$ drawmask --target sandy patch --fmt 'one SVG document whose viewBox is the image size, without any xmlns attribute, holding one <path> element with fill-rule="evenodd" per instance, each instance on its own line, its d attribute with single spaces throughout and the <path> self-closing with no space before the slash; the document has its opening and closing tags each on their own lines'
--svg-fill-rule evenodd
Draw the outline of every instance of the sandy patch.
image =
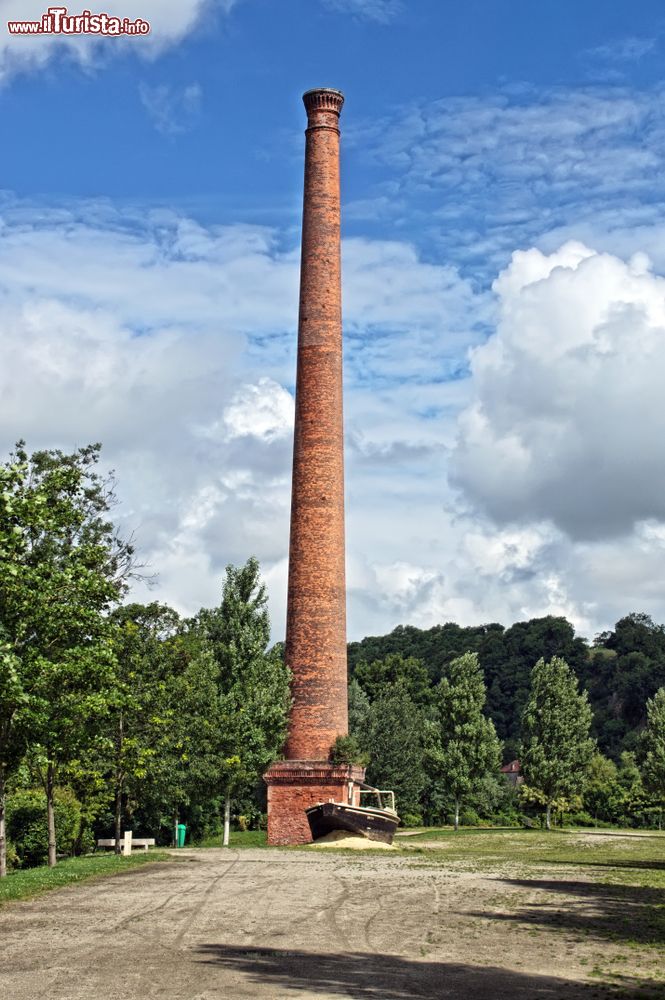
<svg viewBox="0 0 665 1000">
<path fill-rule="evenodd" d="M 356 850 L 395 850 L 397 846 L 378 841 L 373 841 L 360 835 L 350 834 L 341 830 L 336 830 L 321 838 L 309 845 L 314 848 L 323 848 L 332 847 Z"/>
</svg>

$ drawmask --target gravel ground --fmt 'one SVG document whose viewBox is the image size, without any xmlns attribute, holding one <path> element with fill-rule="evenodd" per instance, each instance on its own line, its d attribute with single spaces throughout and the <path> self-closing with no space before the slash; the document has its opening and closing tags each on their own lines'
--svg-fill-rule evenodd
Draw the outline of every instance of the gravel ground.
<svg viewBox="0 0 665 1000">
<path fill-rule="evenodd" d="M 503 872 L 469 872 L 418 856 L 347 854 L 269 849 L 243 850 L 182 850 L 178 862 L 151 865 L 96 882 L 89 882 L 0 909 L 0 996 L 5 1000 L 137 1000 L 156 997 L 177 1000 L 234 1000 L 238 998 L 375 998 L 379 1000 L 418 998 L 564 999 L 633 996 L 627 977 L 615 988 L 588 976 L 600 943 L 559 928 L 543 929 L 515 918 L 515 911 L 551 905 L 566 908 L 566 896 L 556 889 L 554 905 L 542 889 L 502 881 Z"/>
</svg>

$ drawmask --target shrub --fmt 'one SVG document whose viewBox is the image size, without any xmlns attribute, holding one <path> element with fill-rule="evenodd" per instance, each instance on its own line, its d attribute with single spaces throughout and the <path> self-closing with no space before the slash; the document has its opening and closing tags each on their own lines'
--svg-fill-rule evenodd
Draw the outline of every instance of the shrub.
<svg viewBox="0 0 665 1000">
<path fill-rule="evenodd" d="M 7 797 L 7 832 L 14 845 L 21 867 L 31 867 L 46 863 L 48 852 L 48 840 L 46 798 L 44 792 L 38 789 L 19 789 Z M 55 791 L 55 819 L 57 847 L 60 854 L 72 854 L 81 827 L 81 805 L 70 788 L 60 788 Z"/>
<path fill-rule="evenodd" d="M 465 826 L 478 826 L 480 823 L 480 819 L 477 812 L 473 808 L 466 807 L 460 811 L 460 825 Z"/>
<path fill-rule="evenodd" d="M 400 817 L 402 825 L 406 827 L 419 827 L 423 825 L 423 819 L 420 814 L 407 812 L 401 815 Z"/>
<path fill-rule="evenodd" d="M 10 871 L 18 867 L 19 861 L 15 847 L 11 841 L 6 841 L 6 856 L 7 870 Z"/>
<path fill-rule="evenodd" d="M 368 755 L 363 753 L 360 749 L 356 736 L 348 735 L 346 736 L 338 736 L 330 751 L 329 759 L 332 764 L 338 766 L 351 765 L 355 765 L 363 767 L 367 766 L 369 760 Z"/>
</svg>

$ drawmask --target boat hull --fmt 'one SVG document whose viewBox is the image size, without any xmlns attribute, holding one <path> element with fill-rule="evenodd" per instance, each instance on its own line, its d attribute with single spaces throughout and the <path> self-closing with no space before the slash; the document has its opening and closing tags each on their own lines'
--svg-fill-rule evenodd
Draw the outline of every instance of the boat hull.
<svg viewBox="0 0 665 1000">
<path fill-rule="evenodd" d="M 361 835 L 370 840 L 391 844 L 400 819 L 393 811 L 371 808 L 366 808 L 333 802 L 319 804 L 306 810 L 308 820 L 313 839 L 317 840 L 334 831 L 342 830 Z"/>
</svg>

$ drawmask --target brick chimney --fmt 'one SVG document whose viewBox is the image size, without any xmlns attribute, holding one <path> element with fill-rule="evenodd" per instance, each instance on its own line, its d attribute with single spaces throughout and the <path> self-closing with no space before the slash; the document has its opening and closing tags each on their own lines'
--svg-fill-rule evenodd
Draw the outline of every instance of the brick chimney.
<svg viewBox="0 0 665 1000">
<path fill-rule="evenodd" d="M 304 810 L 310 805 L 331 799 L 348 801 L 350 787 L 364 776 L 360 768 L 332 767 L 327 759 L 336 737 L 348 733 L 347 696 L 342 353 L 340 237 L 339 118 L 345 97 L 335 89 L 314 89 L 303 94 L 307 116 L 296 391 L 286 642 L 285 656 L 292 673 L 292 703 L 285 760 L 274 765 L 264 777 L 268 785 L 268 836 L 270 843 L 301 843 L 311 840 Z"/>
</svg>

